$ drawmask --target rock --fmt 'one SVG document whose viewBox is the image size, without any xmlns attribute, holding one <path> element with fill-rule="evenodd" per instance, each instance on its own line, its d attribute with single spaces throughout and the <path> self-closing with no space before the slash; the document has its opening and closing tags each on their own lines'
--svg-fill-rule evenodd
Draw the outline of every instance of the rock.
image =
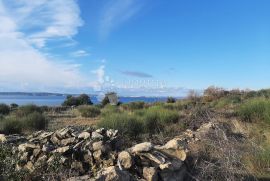
<svg viewBox="0 0 270 181">
<path fill-rule="evenodd" d="M 159 165 L 159 168 L 162 170 L 168 170 L 175 171 L 181 169 L 181 168 L 183 165 L 185 163 L 180 160 L 174 159 L 173 160 L 164 164 Z"/>
<path fill-rule="evenodd" d="M 33 150 L 33 154 L 31 154 L 35 157 L 36 157 L 41 153 L 41 149 L 39 148 Z"/>
<path fill-rule="evenodd" d="M 112 138 L 117 136 L 118 132 L 118 130 L 114 130 L 110 129 L 106 131 L 106 133 L 107 137 Z"/>
<path fill-rule="evenodd" d="M 95 151 L 101 150 L 103 153 L 105 148 L 105 146 L 104 148 L 103 141 L 97 141 L 99 142 L 95 142 L 92 144 L 92 148 L 94 152 Z"/>
<path fill-rule="evenodd" d="M 133 161 L 131 156 L 127 151 L 123 151 L 119 153 L 118 156 L 118 161 L 121 165 L 123 167 L 126 169 L 130 169 L 132 167 Z"/>
<path fill-rule="evenodd" d="M 90 137 L 94 140 L 102 140 L 103 138 L 103 136 L 99 133 L 95 131 L 96 132 L 92 132 L 92 137 Z"/>
<path fill-rule="evenodd" d="M 176 138 L 174 139 L 173 139 L 167 142 L 161 149 L 176 149 L 174 150 L 179 149 L 185 149 L 187 144 L 186 140 L 181 138 Z"/>
<path fill-rule="evenodd" d="M 56 149 L 55 148 L 53 145 L 49 144 L 44 144 L 42 147 L 42 151 L 45 152 L 50 152 Z"/>
<path fill-rule="evenodd" d="M 4 134 L 0 134 L 0 143 L 4 143 L 8 141 L 7 140 Z"/>
<path fill-rule="evenodd" d="M 76 138 L 75 140 L 75 137 L 70 137 L 72 138 L 68 138 L 61 140 L 61 144 L 62 146 L 66 146 L 71 144 L 75 142 Z"/>
<path fill-rule="evenodd" d="M 46 155 L 42 155 L 44 156 L 39 157 L 35 163 L 34 166 L 37 167 L 41 166 L 46 163 L 48 157 Z"/>
<path fill-rule="evenodd" d="M 99 174 L 99 175 L 96 179 L 96 181 L 130 181 L 132 180 L 131 177 L 128 172 L 124 171 L 122 171 L 118 168 L 114 166 L 112 166 L 107 168 L 106 168 L 102 170 Z"/>
<path fill-rule="evenodd" d="M 64 128 L 60 130 L 56 131 L 56 134 L 58 138 L 62 139 L 66 138 L 71 137 L 71 133 L 72 131 L 70 127 L 66 127 L 68 128 Z"/>
<path fill-rule="evenodd" d="M 157 151 L 155 151 L 151 153 L 143 153 L 142 155 L 147 158 L 153 162 L 158 165 L 166 163 L 166 161 L 167 157 L 163 154 Z"/>
<path fill-rule="evenodd" d="M 21 143 L 18 147 L 19 152 L 25 152 L 26 151 L 27 152 L 35 150 L 33 149 L 37 149 L 41 148 L 37 145 L 26 143 L 22 144 Z"/>
<path fill-rule="evenodd" d="M 70 150 L 70 147 L 68 146 L 64 146 L 66 147 L 60 147 L 53 151 L 53 153 L 65 153 Z"/>
<path fill-rule="evenodd" d="M 50 141 L 55 145 L 60 145 L 61 143 L 60 139 L 58 139 L 57 135 L 54 133 L 51 137 Z"/>
<path fill-rule="evenodd" d="M 28 162 L 27 163 L 24 167 L 25 167 L 25 169 L 29 170 L 31 172 L 35 171 L 34 170 L 34 166 L 32 162 L 30 161 Z"/>
<path fill-rule="evenodd" d="M 88 132 L 83 132 L 79 134 L 78 137 L 80 139 L 84 139 L 85 140 L 91 137 L 91 134 Z"/>
<path fill-rule="evenodd" d="M 179 160 L 184 161 L 186 160 L 187 155 L 185 150 L 175 150 L 170 149 L 166 150 L 159 150 L 161 151 L 168 155 L 172 157 L 178 158 Z"/>
<path fill-rule="evenodd" d="M 144 167 L 143 170 L 143 176 L 146 180 L 147 181 L 158 181 L 158 177 L 157 170 L 153 167 Z"/>
<path fill-rule="evenodd" d="M 145 143 L 138 144 L 132 147 L 130 150 L 132 153 L 149 152 L 148 151 L 152 150 L 153 146 L 152 143 L 148 142 L 143 142 Z"/>
<path fill-rule="evenodd" d="M 102 151 L 100 150 L 93 152 L 93 156 L 96 161 L 100 162 L 102 158 Z"/>
</svg>

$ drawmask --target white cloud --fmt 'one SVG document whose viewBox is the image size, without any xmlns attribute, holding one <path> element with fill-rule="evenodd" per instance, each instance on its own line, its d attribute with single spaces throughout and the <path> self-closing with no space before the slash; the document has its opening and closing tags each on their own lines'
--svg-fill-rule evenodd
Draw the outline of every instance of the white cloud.
<svg viewBox="0 0 270 181">
<path fill-rule="evenodd" d="M 79 73 L 79 64 L 59 63 L 64 61 L 59 61 L 52 58 L 38 49 L 38 47 L 43 47 L 48 39 L 53 38 L 65 37 L 69 38 L 77 33 L 77 29 L 82 23 L 79 16 L 79 9 L 75 0 L 37 0 L 33 1 L 23 0 L 0 0 L 0 20 L 1 24 L 0 29 L 0 90 L 15 90 L 38 91 L 59 90 L 60 87 L 63 93 L 68 89 L 78 89 L 87 87 L 90 88 L 90 83 L 89 79 Z M 32 44 L 38 45 L 35 48 Z"/>
<path fill-rule="evenodd" d="M 27 32 L 27 37 L 29 41 L 34 44 L 38 47 L 44 47 L 47 40 L 54 38 L 69 38 L 75 35 L 78 31 L 78 27 L 82 26 L 83 22 L 80 17 L 80 10 L 75 0 L 49 0 L 51 1 L 43 0 L 37 0 L 33 1 L 25 0 L 0 0 L 8 13 L 9 17 L 15 22 L 17 26 L 17 30 L 21 32 Z"/>
<path fill-rule="evenodd" d="M 72 51 L 71 56 L 76 57 L 83 57 L 88 56 L 91 54 L 84 50 L 78 50 L 73 52 Z"/>
<path fill-rule="evenodd" d="M 106 38 L 113 29 L 114 29 L 121 24 L 125 22 L 131 18 L 141 9 L 142 5 L 142 4 L 135 0 L 109 0 L 107 4 L 105 6 L 103 10 L 103 14 L 101 18 L 100 27 L 100 34 L 102 38 Z"/>
<path fill-rule="evenodd" d="M 96 91 L 100 91 L 105 81 L 105 66 L 103 65 L 101 65 L 98 69 L 91 71 L 96 77 L 97 81 L 94 82 L 93 81 L 92 86 L 95 90 Z"/>
</svg>

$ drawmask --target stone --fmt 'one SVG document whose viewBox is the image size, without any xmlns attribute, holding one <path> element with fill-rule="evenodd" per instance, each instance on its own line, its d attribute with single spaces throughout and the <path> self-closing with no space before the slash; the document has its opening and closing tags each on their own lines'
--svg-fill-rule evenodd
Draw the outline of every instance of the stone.
<svg viewBox="0 0 270 181">
<path fill-rule="evenodd" d="M 76 138 L 75 140 L 75 137 L 71 137 L 71 138 L 62 139 L 61 141 L 61 145 L 66 146 L 71 144 L 75 142 Z"/>
<path fill-rule="evenodd" d="M 26 151 L 27 152 L 35 150 L 33 149 L 37 149 L 41 148 L 37 145 L 26 143 L 22 144 L 21 143 L 18 147 L 19 152 L 25 152 Z"/>
<path fill-rule="evenodd" d="M 33 154 L 31 154 L 35 157 L 36 157 L 41 153 L 41 149 L 39 148 L 33 150 Z"/>
<path fill-rule="evenodd" d="M 155 151 L 151 153 L 146 153 L 142 154 L 143 156 L 147 158 L 153 162 L 158 165 L 166 163 L 166 161 L 167 157 L 163 154 L 157 151 Z"/>
<path fill-rule="evenodd" d="M 92 148 L 94 152 L 95 151 L 101 150 L 103 153 L 105 148 L 105 146 L 104 148 L 103 141 L 97 141 L 99 142 L 95 142 L 92 144 Z"/>
<path fill-rule="evenodd" d="M 176 150 L 169 149 L 167 150 L 160 150 L 160 151 L 165 153 L 166 154 L 170 156 L 178 159 L 182 161 L 185 161 L 187 156 L 186 151 L 184 150 L 180 150 L 182 149 Z"/>
<path fill-rule="evenodd" d="M 30 171 L 31 172 L 35 171 L 34 170 L 34 166 L 32 162 L 30 161 L 29 160 L 25 166 L 24 165 L 25 169 L 26 169 Z"/>
<path fill-rule="evenodd" d="M 88 132 L 83 132 L 79 134 L 78 137 L 80 139 L 84 139 L 85 140 L 91 137 L 91 134 Z"/>
<path fill-rule="evenodd" d="M 181 169 L 181 168 L 183 165 L 185 163 L 180 160 L 174 159 L 173 160 L 164 164 L 159 165 L 159 168 L 162 170 L 170 170 L 175 171 Z"/>
<path fill-rule="evenodd" d="M 95 131 L 96 132 L 92 132 L 92 137 L 90 137 L 94 140 L 102 140 L 103 138 L 103 136 L 99 133 Z"/>
<path fill-rule="evenodd" d="M 117 136 L 118 132 L 118 130 L 114 130 L 110 129 L 106 131 L 106 133 L 107 137 L 112 138 Z"/>
<path fill-rule="evenodd" d="M 110 166 L 112 167 L 105 168 L 100 172 L 98 178 L 97 176 L 96 181 L 130 181 L 132 180 L 131 177 L 128 172 L 121 170 L 118 168 L 114 166 Z"/>
<path fill-rule="evenodd" d="M 45 152 L 50 152 L 56 149 L 55 148 L 53 145 L 49 144 L 44 144 L 42 147 L 42 151 Z"/>
<path fill-rule="evenodd" d="M 64 146 L 66 147 L 60 147 L 53 151 L 53 153 L 65 153 L 70 150 L 70 147 L 68 146 Z"/>
<path fill-rule="evenodd" d="M 130 154 L 126 151 L 123 151 L 119 153 L 118 156 L 118 161 L 121 165 L 123 167 L 126 169 L 130 169 L 132 167 L 133 161 L 133 160 Z"/>
<path fill-rule="evenodd" d="M 57 135 L 54 133 L 51 137 L 50 141 L 54 144 L 56 145 L 60 145 L 61 143 L 60 139 L 58 139 Z"/>
<path fill-rule="evenodd" d="M 37 167 L 41 166 L 46 163 L 48 157 L 46 155 L 42 155 L 44 156 L 39 157 L 35 163 L 34 166 Z"/>
<path fill-rule="evenodd" d="M 174 150 L 179 149 L 185 149 L 187 144 L 186 140 L 181 138 L 177 138 L 173 139 L 167 142 L 162 148 L 163 149 L 176 149 Z"/>
<path fill-rule="evenodd" d="M 148 151 L 152 150 L 153 146 L 152 143 L 148 142 L 143 142 L 145 143 L 138 144 L 132 147 L 131 150 L 132 153 L 149 152 Z"/>
<path fill-rule="evenodd" d="M 101 161 L 102 157 L 102 151 L 100 150 L 93 152 L 93 156 L 96 161 Z"/>
<path fill-rule="evenodd" d="M 7 140 L 4 134 L 0 134 L 0 143 L 4 143 L 8 141 Z"/>
<path fill-rule="evenodd" d="M 70 133 L 72 132 L 70 127 L 65 127 L 67 128 L 64 128 L 60 130 L 56 131 L 56 134 L 58 138 L 62 139 L 70 137 L 72 135 Z"/>
<path fill-rule="evenodd" d="M 143 177 L 144 177 L 146 181 L 158 181 L 158 173 L 155 167 L 144 167 L 143 170 Z"/>
</svg>

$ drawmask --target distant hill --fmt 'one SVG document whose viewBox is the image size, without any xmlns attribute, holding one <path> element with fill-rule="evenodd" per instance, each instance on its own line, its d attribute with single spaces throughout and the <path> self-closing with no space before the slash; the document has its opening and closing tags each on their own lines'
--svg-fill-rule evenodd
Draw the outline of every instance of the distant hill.
<svg viewBox="0 0 270 181">
<path fill-rule="evenodd" d="M 32 96 L 66 96 L 67 94 L 54 93 L 40 92 L 0 92 L 0 95 L 17 95 Z"/>
</svg>

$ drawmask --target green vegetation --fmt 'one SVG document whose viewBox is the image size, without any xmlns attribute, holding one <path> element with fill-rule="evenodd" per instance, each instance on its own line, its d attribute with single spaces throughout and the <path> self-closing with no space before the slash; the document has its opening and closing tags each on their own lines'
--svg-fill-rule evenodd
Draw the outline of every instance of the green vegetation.
<svg viewBox="0 0 270 181">
<path fill-rule="evenodd" d="M 5 115 L 9 114 L 10 110 L 10 107 L 8 105 L 4 104 L 0 104 L 0 114 Z"/>
<path fill-rule="evenodd" d="M 82 117 L 88 117 L 93 118 L 98 116 L 101 112 L 99 108 L 97 106 L 83 105 L 84 106 L 79 106 L 78 109 L 81 114 Z"/>
<path fill-rule="evenodd" d="M 109 115 L 109 114 L 104 116 L 98 124 L 99 127 L 114 129 L 116 129 L 120 131 L 123 135 L 127 135 L 131 137 L 135 137 L 139 135 L 143 130 L 143 126 L 141 121 L 133 114 L 123 113 L 114 113 Z"/>
<path fill-rule="evenodd" d="M 175 103 L 176 101 L 176 99 L 172 97 L 168 97 L 167 99 L 167 103 Z"/>
<path fill-rule="evenodd" d="M 61 105 L 64 106 L 72 106 L 87 105 L 91 105 L 93 104 L 89 96 L 85 94 L 81 94 L 81 95 L 77 97 L 73 96 L 67 96 L 67 97 L 63 104 Z"/>
<path fill-rule="evenodd" d="M 140 109 L 142 109 L 146 106 L 144 102 L 140 101 L 136 102 L 132 102 L 124 104 L 121 105 L 122 108 L 126 110 L 132 111 Z"/>
<path fill-rule="evenodd" d="M 242 105 L 240 107 L 238 111 L 239 115 L 242 119 L 243 121 L 250 122 L 257 122 L 262 121 L 266 123 L 270 123 L 270 100 L 262 99 L 252 99 L 250 100 L 249 100 Z"/>
</svg>

